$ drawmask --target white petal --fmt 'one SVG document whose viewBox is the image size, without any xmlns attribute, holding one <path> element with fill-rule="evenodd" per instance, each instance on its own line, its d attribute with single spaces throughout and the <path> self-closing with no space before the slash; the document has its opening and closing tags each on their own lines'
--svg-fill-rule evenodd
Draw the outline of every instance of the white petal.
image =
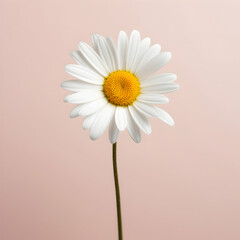
<svg viewBox="0 0 240 240">
<path fill-rule="evenodd" d="M 150 117 L 158 118 L 159 116 L 159 115 L 158 111 L 157 111 L 155 106 L 149 104 L 143 103 L 137 101 L 136 100 L 133 104 L 136 109 L 143 114 Z"/>
<path fill-rule="evenodd" d="M 165 111 L 155 106 L 148 104 L 146 104 L 135 101 L 134 103 L 134 107 L 139 111 L 145 115 L 147 116 L 159 118 L 160 119 L 171 126 L 175 125 L 174 124 L 174 121 L 170 115 Z"/>
<path fill-rule="evenodd" d="M 127 109 L 126 107 L 122 107 L 118 106 L 117 108 L 116 106 L 115 115 L 115 121 L 117 126 L 120 131 L 124 131 L 127 125 L 127 118 L 126 113 Z"/>
<path fill-rule="evenodd" d="M 92 114 L 86 117 L 85 118 L 83 122 L 82 127 L 84 130 L 87 130 L 91 128 L 93 124 L 95 119 L 101 110 L 99 110 L 99 111 Z"/>
<path fill-rule="evenodd" d="M 141 82 L 141 87 L 145 87 L 149 86 L 162 84 L 165 83 L 170 83 L 176 80 L 177 79 L 177 75 L 176 74 L 168 73 L 163 73 L 161 74 L 155 75 L 148 78 Z"/>
<path fill-rule="evenodd" d="M 112 119 L 114 114 L 115 108 L 116 107 L 111 104 L 106 104 L 106 105 L 99 113 L 95 119 L 93 124 L 92 125 L 90 132 L 90 138 L 93 140 L 95 140 L 99 138 L 104 132 L 108 126 Z"/>
<path fill-rule="evenodd" d="M 87 116 L 92 114 L 103 108 L 107 103 L 107 100 L 105 98 L 101 98 L 101 99 L 94 101 L 86 103 L 79 105 L 75 108 L 73 110 L 70 115 L 70 117 L 83 116 Z"/>
<path fill-rule="evenodd" d="M 107 37 L 106 40 L 108 44 L 112 54 L 114 66 L 114 71 L 118 70 L 118 61 L 117 50 L 113 41 L 110 37 Z"/>
<path fill-rule="evenodd" d="M 174 124 L 174 121 L 170 115 L 165 111 L 157 107 L 155 107 L 157 112 L 158 112 L 158 115 L 159 119 L 160 119 L 164 122 L 171 126 L 175 125 Z"/>
<path fill-rule="evenodd" d="M 143 79 L 147 77 L 157 71 L 161 68 L 169 61 L 171 57 L 171 53 L 169 52 L 163 52 L 153 58 L 142 67 L 136 74 L 139 78 Z"/>
<path fill-rule="evenodd" d="M 87 89 L 102 90 L 102 85 L 98 85 L 89 83 L 79 80 L 68 80 L 66 81 L 65 81 L 61 83 L 61 87 L 65 89 L 73 92 L 77 92 L 82 90 L 83 89 Z"/>
<path fill-rule="evenodd" d="M 170 115 L 168 113 L 161 109 L 155 106 L 148 104 L 146 104 L 135 101 L 134 104 L 133 104 L 136 109 L 147 116 L 159 118 L 160 119 L 166 123 L 172 126 L 174 125 L 174 121 Z"/>
<path fill-rule="evenodd" d="M 80 80 L 90 83 L 101 85 L 103 84 L 104 78 L 95 72 L 86 67 L 78 65 L 73 64 L 69 64 L 65 66 L 65 71 L 71 75 L 79 79 Z"/>
<path fill-rule="evenodd" d="M 126 70 L 128 70 L 132 71 L 132 69 L 131 69 L 136 57 L 138 52 L 138 48 L 140 41 L 140 35 L 138 31 L 134 30 L 133 30 L 130 36 L 128 48 L 127 55 L 126 66 Z"/>
<path fill-rule="evenodd" d="M 154 86 L 143 87 L 141 90 L 142 93 L 165 93 L 172 92 L 178 90 L 180 86 L 178 84 L 172 83 L 165 83 L 167 84 L 152 85 Z"/>
<path fill-rule="evenodd" d="M 135 122 L 142 131 L 148 135 L 151 134 L 151 126 L 148 120 L 143 114 L 138 111 L 132 106 L 128 106 L 129 112 L 130 110 L 131 115 Z"/>
<path fill-rule="evenodd" d="M 83 61 L 85 60 L 81 57 L 80 51 L 74 51 L 70 53 L 71 56 L 77 63 L 86 67 L 90 67 L 89 66 L 86 62 L 87 61 Z"/>
<path fill-rule="evenodd" d="M 143 93 L 145 94 L 140 94 L 137 99 L 138 101 L 146 103 L 155 104 L 161 104 L 168 103 L 169 101 L 169 99 L 165 96 L 160 94 L 154 93 L 156 94 L 152 93 Z"/>
<path fill-rule="evenodd" d="M 135 72 L 137 68 L 137 67 L 142 60 L 143 57 L 146 52 L 149 48 L 151 40 L 149 39 L 151 38 L 145 38 L 140 42 L 138 50 L 138 53 L 132 66 L 131 69 L 131 70 L 134 74 Z"/>
<path fill-rule="evenodd" d="M 146 51 L 137 67 L 135 72 L 137 73 L 141 68 L 153 58 L 156 56 L 160 53 L 161 47 L 159 44 L 155 44 L 153 45 Z"/>
<path fill-rule="evenodd" d="M 120 134 L 120 133 L 117 127 L 114 119 L 112 119 L 112 120 L 109 127 L 109 139 L 112 144 L 116 143 Z"/>
<path fill-rule="evenodd" d="M 102 91 L 86 90 L 81 90 L 79 92 L 67 95 L 64 99 L 65 102 L 74 103 L 84 103 L 92 101 L 97 100 L 104 97 L 104 96 Z"/>
<path fill-rule="evenodd" d="M 107 72 L 103 62 L 99 56 L 89 45 L 84 42 L 80 42 L 78 46 L 81 53 L 87 62 L 99 73 L 103 76 L 107 76 Z"/>
<path fill-rule="evenodd" d="M 72 118 L 78 117 L 80 115 L 78 113 L 79 107 L 80 109 L 82 104 L 81 104 L 77 106 L 71 111 L 70 116 Z"/>
<path fill-rule="evenodd" d="M 96 34 L 93 34 L 92 37 L 92 45 L 95 52 L 99 55 L 98 46 L 97 41 L 98 43 L 98 36 L 100 35 Z"/>
<path fill-rule="evenodd" d="M 114 68 L 114 64 L 112 59 L 113 57 L 111 55 L 110 49 L 107 42 L 106 42 L 105 38 L 101 37 L 99 37 L 98 42 L 99 55 L 100 55 L 103 61 L 107 67 L 107 69 L 108 73 L 113 72 Z"/>
<path fill-rule="evenodd" d="M 128 39 L 126 33 L 124 31 L 120 31 L 119 33 L 118 42 L 118 46 L 117 50 L 119 69 L 122 70 L 126 69 L 126 60 L 128 45 Z"/>
<path fill-rule="evenodd" d="M 127 114 L 127 129 L 131 138 L 135 141 L 133 142 L 140 143 L 141 141 L 141 133 L 139 128 L 134 121 L 128 109 Z"/>
</svg>

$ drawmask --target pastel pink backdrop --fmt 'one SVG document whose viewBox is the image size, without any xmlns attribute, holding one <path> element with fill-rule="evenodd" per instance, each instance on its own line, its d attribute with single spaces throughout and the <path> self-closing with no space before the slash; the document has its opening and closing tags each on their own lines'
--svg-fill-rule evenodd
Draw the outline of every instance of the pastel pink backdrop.
<svg viewBox="0 0 240 240">
<path fill-rule="evenodd" d="M 151 120 L 153 132 L 149 137 L 144 134 L 142 144 L 135 144 L 126 133 L 122 134 L 118 143 L 118 159 L 122 201 L 124 240 L 193 240 L 240 240 L 240 149 L 239 142 L 240 130 L 239 77 L 240 5 L 239 1 L 227 0 L 196 1 L 184 0 L 141 0 L 118 1 L 54 0 L 1 0 L 0 15 L 1 40 L 0 49 L 1 89 L 1 108 L 0 129 L 1 133 L 0 200 L 0 239 L 7 240 L 85 240 L 117 240 L 117 228 L 111 154 L 111 147 L 106 134 L 99 140 L 94 142 L 89 139 L 89 133 L 81 128 L 82 118 L 70 119 L 69 114 L 74 105 L 63 103 L 63 98 L 68 92 L 60 88 L 60 83 L 71 78 L 64 72 L 64 65 L 74 62 L 68 54 L 76 48 L 80 40 L 90 43 L 92 33 L 112 36 L 116 42 L 119 30 L 125 30 L 129 34 L 132 29 L 138 29 L 143 37 L 150 36 L 153 43 L 161 43 L 163 50 L 171 50 L 173 57 L 171 61 L 161 72 L 176 72 L 181 89 L 177 92 L 169 94 L 170 103 L 162 107 L 174 117 L 176 124 L 172 128 L 157 120 Z"/>
</svg>

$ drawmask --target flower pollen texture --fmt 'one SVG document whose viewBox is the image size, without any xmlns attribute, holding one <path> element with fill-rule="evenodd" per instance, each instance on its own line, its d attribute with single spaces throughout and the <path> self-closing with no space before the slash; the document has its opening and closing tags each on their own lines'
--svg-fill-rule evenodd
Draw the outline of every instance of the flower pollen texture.
<svg viewBox="0 0 240 240">
<path fill-rule="evenodd" d="M 117 106 L 127 106 L 132 104 L 136 99 L 140 93 L 140 83 L 135 75 L 128 71 L 120 70 L 111 73 L 106 77 L 103 86 L 103 91 L 105 95 L 105 96 L 110 103 Z"/>
</svg>

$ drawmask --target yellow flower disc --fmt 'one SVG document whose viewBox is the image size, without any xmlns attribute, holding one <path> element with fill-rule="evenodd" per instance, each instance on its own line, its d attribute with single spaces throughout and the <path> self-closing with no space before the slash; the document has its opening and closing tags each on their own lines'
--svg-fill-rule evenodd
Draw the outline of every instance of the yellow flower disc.
<svg viewBox="0 0 240 240">
<path fill-rule="evenodd" d="M 109 74 L 105 79 L 103 86 L 103 91 L 108 101 L 114 105 L 121 106 L 127 106 L 132 104 L 140 93 L 140 83 L 135 75 L 128 71 L 119 70 Z"/>
</svg>

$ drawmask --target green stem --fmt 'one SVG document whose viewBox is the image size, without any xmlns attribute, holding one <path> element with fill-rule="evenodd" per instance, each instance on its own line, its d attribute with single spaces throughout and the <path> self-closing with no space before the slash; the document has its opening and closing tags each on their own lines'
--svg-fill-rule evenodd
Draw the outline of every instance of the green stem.
<svg viewBox="0 0 240 240">
<path fill-rule="evenodd" d="M 113 146 L 113 167 L 114 179 L 115 185 L 116 199 L 117 211 L 118 229 L 118 240 L 122 240 L 122 228 L 121 211 L 120 195 L 119 184 L 118 178 L 117 163 L 117 143 L 114 143 Z"/>
</svg>

